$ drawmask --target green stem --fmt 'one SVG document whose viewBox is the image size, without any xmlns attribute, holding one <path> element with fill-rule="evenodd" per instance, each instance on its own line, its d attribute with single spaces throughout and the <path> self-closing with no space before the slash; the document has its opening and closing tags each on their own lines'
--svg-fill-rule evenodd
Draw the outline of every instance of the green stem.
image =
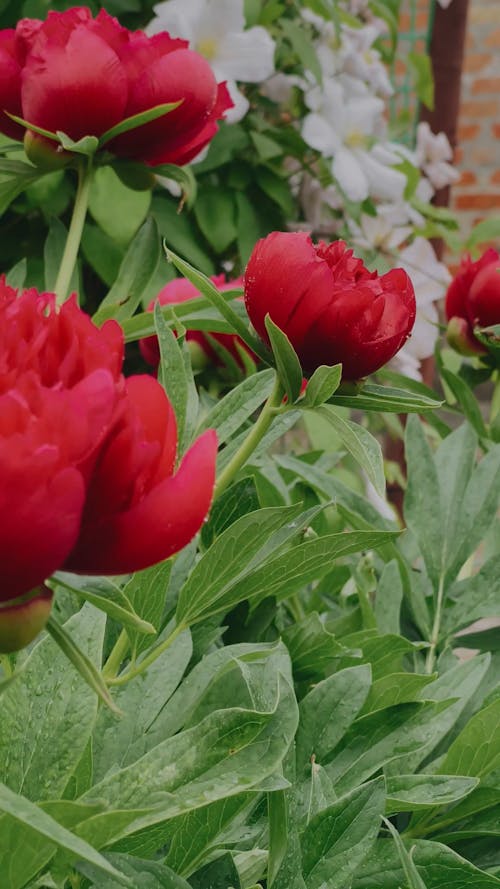
<svg viewBox="0 0 500 889">
<path fill-rule="evenodd" d="M 123 628 L 103 668 L 102 673 L 103 678 L 107 680 L 114 678 L 118 673 L 120 666 L 128 652 L 130 644 L 130 641 L 127 632 Z"/>
<path fill-rule="evenodd" d="M 0 657 L 0 664 L 2 668 L 6 679 L 12 676 L 13 671 L 10 659 L 7 654 L 2 654 Z"/>
<path fill-rule="evenodd" d="M 491 402 L 490 415 L 490 424 L 492 424 L 500 412 L 500 371 L 496 370 L 493 375 L 494 388 Z"/>
<path fill-rule="evenodd" d="M 435 616 L 431 633 L 430 645 L 427 656 L 426 663 L 426 671 L 429 675 L 433 672 L 435 663 L 436 651 L 439 641 L 443 603 L 444 599 L 444 576 L 441 574 L 437 596 Z"/>
<path fill-rule="evenodd" d="M 169 648 L 179 634 L 187 628 L 182 623 L 175 627 L 171 634 L 160 644 L 153 649 L 137 666 L 130 669 L 116 678 L 112 677 L 107 679 L 108 685 L 118 686 L 124 684 L 140 675 L 151 666 L 162 653 Z"/>
<path fill-rule="evenodd" d="M 88 206 L 90 189 L 92 178 L 92 158 L 88 157 L 79 161 L 78 170 L 78 185 L 73 209 L 73 213 L 61 263 L 54 290 L 56 295 L 58 306 L 66 300 L 77 259 L 84 225 Z"/>
<path fill-rule="evenodd" d="M 273 389 L 257 421 L 247 437 L 233 456 L 219 477 L 215 486 L 214 499 L 221 495 L 230 484 L 237 473 L 247 461 L 258 445 L 271 425 L 277 410 L 281 405 L 284 394 L 284 389 L 277 375 Z"/>
</svg>

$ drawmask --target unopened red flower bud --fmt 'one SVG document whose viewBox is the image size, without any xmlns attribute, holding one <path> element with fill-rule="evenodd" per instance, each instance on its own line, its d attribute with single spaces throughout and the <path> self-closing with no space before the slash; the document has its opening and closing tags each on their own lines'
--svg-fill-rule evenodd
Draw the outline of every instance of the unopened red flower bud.
<svg viewBox="0 0 500 889">
<path fill-rule="evenodd" d="M 43 586 L 38 590 L 34 591 L 19 601 L 15 602 L 3 602 L 0 606 L 0 653 L 5 654 L 16 652 L 27 646 L 44 628 L 50 615 L 53 595 L 51 590 Z"/>
<path fill-rule="evenodd" d="M 447 338 L 450 345 L 462 354 L 479 354 L 487 351 L 474 335 L 474 328 L 485 328 L 500 323 L 500 253 L 489 247 L 476 262 L 468 255 L 463 257 L 459 270 L 450 284 L 446 296 L 445 308 L 448 321 Z"/>
<path fill-rule="evenodd" d="M 264 342 L 269 342 L 264 320 L 267 314 L 286 333 L 297 354 L 306 373 L 310 375 L 318 366 L 342 363 L 342 380 L 357 380 L 379 369 L 397 353 L 410 335 L 415 320 L 416 308 L 413 286 L 405 270 L 395 269 L 382 276 L 368 270 L 343 241 L 314 244 L 308 234 L 275 232 L 256 243 L 244 276 L 245 302 L 251 322 Z"/>
</svg>

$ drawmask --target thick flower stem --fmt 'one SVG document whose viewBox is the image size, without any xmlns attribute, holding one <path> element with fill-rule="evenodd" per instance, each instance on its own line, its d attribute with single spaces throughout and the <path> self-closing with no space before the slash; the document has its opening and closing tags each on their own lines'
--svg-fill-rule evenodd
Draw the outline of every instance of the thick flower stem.
<svg viewBox="0 0 500 889">
<path fill-rule="evenodd" d="M 258 419 L 249 434 L 223 471 L 215 485 L 214 499 L 221 495 L 231 482 L 237 473 L 244 465 L 256 448 L 269 428 L 277 410 L 281 406 L 284 394 L 284 389 L 278 376 L 276 377 L 273 389 Z"/>
<path fill-rule="evenodd" d="M 433 672 L 435 663 L 436 651 L 439 641 L 444 593 L 444 578 L 441 574 L 437 596 L 435 616 L 431 633 L 430 644 L 427 655 L 426 664 L 426 671 L 429 675 Z"/>
<path fill-rule="evenodd" d="M 105 680 L 113 679 L 118 673 L 120 666 L 127 654 L 130 646 L 130 641 L 127 632 L 123 628 L 102 670 L 102 675 Z"/>
<path fill-rule="evenodd" d="M 170 647 L 175 640 L 187 627 L 179 623 L 165 640 L 150 651 L 148 655 L 141 660 L 136 666 L 126 671 L 115 678 L 113 677 L 107 678 L 107 684 L 115 686 L 124 684 L 140 675 L 151 666 L 162 653 Z"/>
<path fill-rule="evenodd" d="M 88 206 L 90 189 L 93 171 L 91 157 L 83 157 L 79 163 L 78 168 L 78 183 L 70 226 L 61 263 L 54 290 L 56 295 L 58 306 L 66 300 L 77 259 Z"/>
</svg>

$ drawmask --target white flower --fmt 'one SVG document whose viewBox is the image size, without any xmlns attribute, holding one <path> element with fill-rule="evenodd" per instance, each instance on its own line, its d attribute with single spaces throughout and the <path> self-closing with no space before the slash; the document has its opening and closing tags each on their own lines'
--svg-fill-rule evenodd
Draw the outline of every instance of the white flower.
<svg viewBox="0 0 500 889">
<path fill-rule="evenodd" d="M 401 215 L 399 211 L 399 205 L 378 205 L 376 217 L 365 214 L 361 215 L 359 225 L 353 220 L 347 220 L 352 234 L 352 243 L 369 250 L 378 250 L 382 252 L 389 253 L 402 244 L 413 233 L 413 227 L 406 224 L 401 224 Z"/>
<path fill-rule="evenodd" d="M 407 272 L 414 286 L 417 308 L 416 320 L 411 336 L 403 348 L 389 364 L 395 370 L 420 381 L 419 362 L 433 354 L 435 343 L 438 337 L 438 313 L 435 303 L 443 297 L 451 280 L 451 276 L 446 266 L 437 260 L 431 244 L 424 237 L 417 237 L 410 246 L 403 249 L 399 255 L 397 264 Z"/>
<path fill-rule="evenodd" d="M 300 191 L 300 201 L 307 224 L 304 228 L 323 234 L 333 234 L 337 231 L 339 224 L 328 210 L 341 210 L 343 205 L 341 196 L 334 185 L 323 187 L 319 181 L 306 173 L 302 180 Z"/>
<path fill-rule="evenodd" d="M 358 28 L 351 28 L 345 25 L 342 28 L 343 58 L 343 70 L 347 73 L 366 82 L 374 93 L 384 96 L 392 96 L 394 89 L 389 78 L 387 70 L 381 60 L 380 53 L 371 46 L 379 35 L 379 29 L 373 24 Z"/>
<path fill-rule="evenodd" d="M 328 158 L 332 158 L 332 174 L 349 200 L 361 202 L 369 196 L 389 201 L 401 199 L 406 185 L 406 177 L 400 172 L 388 166 L 401 160 L 390 148 L 382 149 L 380 145 L 371 147 L 374 137 L 386 131 L 383 117 L 384 103 L 380 98 L 369 95 L 346 97 L 343 87 L 336 79 L 330 78 L 324 82 L 323 87 L 313 87 L 305 96 L 305 101 L 311 111 L 304 119 L 302 133 L 305 142 Z"/>
<path fill-rule="evenodd" d="M 453 152 L 447 137 L 444 132 L 433 134 L 427 122 L 419 122 L 417 129 L 417 143 L 415 153 L 418 166 L 422 169 L 435 189 L 440 189 L 457 181 L 460 173 L 448 162 L 453 160 Z"/>
<path fill-rule="evenodd" d="M 265 28 L 257 26 L 245 30 L 244 7 L 243 0 L 165 0 L 154 7 L 155 17 L 147 29 L 148 35 L 167 30 L 172 36 L 189 40 L 190 46 L 208 60 L 218 80 L 226 80 L 228 89 L 235 106 L 226 113 L 226 120 L 231 123 L 240 120 L 247 112 L 249 103 L 236 86 L 236 81 L 259 83 L 274 73 L 274 59 L 275 43 Z"/>
</svg>

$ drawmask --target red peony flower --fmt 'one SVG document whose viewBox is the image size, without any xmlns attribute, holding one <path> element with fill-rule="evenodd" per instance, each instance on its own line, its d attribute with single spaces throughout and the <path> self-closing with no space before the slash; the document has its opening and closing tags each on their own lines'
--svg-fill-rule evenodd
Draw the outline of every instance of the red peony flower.
<svg viewBox="0 0 500 889">
<path fill-rule="evenodd" d="M 211 430 L 200 437 L 185 456 L 178 470 L 174 471 L 177 443 L 175 416 L 160 383 L 145 375 L 125 379 L 121 373 L 124 346 L 121 327 L 110 320 L 99 330 L 72 298 L 56 313 L 54 296 L 29 290 L 19 295 L 0 278 L 0 556 L 3 574 L 0 589 L 0 650 L 5 638 L 3 628 L 10 610 L 17 629 L 27 615 L 21 606 L 32 602 L 36 614 L 48 614 L 42 582 L 61 566 L 76 572 L 118 574 L 142 569 L 173 554 L 187 544 L 200 527 L 210 505 L 215 477 L 216 435 Z"/>
<path fill-rule="evenodd" d="M 500 323 L 500 254 L 492 248 L 488 248 L 478 260 L 473 262 L 468 254 L 462 260 L 459 270 L 449 286 L 446 296 L 445 309 L 449 324 L 447 334 L 450 344 L 463 354 L 483 353 L 487 351 L 474 335 L 474 327 L 486 327 Z"/>
<path fill-rule="evenodd" d="M 0 130 L 13 138 L 24 139 L 25 131 L 3 112 L 13 113 L 35 125 L 53 132 L 62 131 L 76 141 L 86 135 L 99 136 L 123 120 L 161 104 L 181 101 L 180 105 L 170 113 L 114 139 L 105 147 L 118 155 L 152 164 L 169 163 L 185 164 L 208 143 L 217 130 L 217 121 L 232 104 L 224 84 L 217 84 L 209 63 L 189 48 L 186 41 L 171 38 L 166 32 L 149 38 L 142 31 L 130 32 L 103 9 L 94 20 L 88 7 L 76 7 L 63 12 L 50 12 L 44 22 L 32 19 L 22 19 L 14 30 L 0 31 Z"/>
<path fill-rule="evenodd" d="M 182 278 L 176 278 L 168 283 L 150 303 L 147 310 L 152 312 L 157 301 L 162 305 L 175 305 L 201 296 L 200 292 L 189 280 Z M 243 369 L 243 362 L 237 347 L 245 349 L 253 360 L 258 360 L 240 337 L 234 334 L 213 333 L 209 334 L 222 346 L 227 350 L 239 365 Z M 204 333 L 200 331 L 190 330 L 186 336 L 187 340 L 198 344 L 207 358 L 216 366 L 221 366 L 223 363 Z M 141 339 L 140 346 L 141 352 L 146 362 L 157 369 L 160 359 L 160 353 L 156 335 Z M 212 281 L 221 292 L 241 287 L 243 283 L 242 277 L 226 282 L 224 275 L 210 277 Z"/>
<path fill-rule="evenodd" d="M 245 273 L 245 301 L 249 317 L 259 336 L 268 344 L 265 318 L 267 314 L 287 335 L 295 349 L 306 373 L 311 374 L 318 366 L 342 363 L 344 380 L 356 380 L 376 371 L 394 356 L 409 336 L 414 324 L 416 309 L 413 287 L 407 274 L 401 269 L 395 269 L 382 276 L 368 270 L 342 240 L 328 245 L 322 242 L 315 246 L 307 234 L 274 232 L 256 244 Z"/>
</svg>

